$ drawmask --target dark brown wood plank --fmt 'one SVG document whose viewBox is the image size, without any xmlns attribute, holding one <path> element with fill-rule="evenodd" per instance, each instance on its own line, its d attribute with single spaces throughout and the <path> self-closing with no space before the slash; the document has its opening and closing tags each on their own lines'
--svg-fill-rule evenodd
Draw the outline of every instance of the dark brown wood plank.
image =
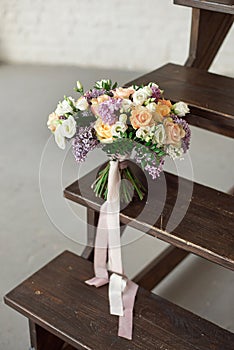
<svg viewBox="0 0 234 350">
<path fill-rule="evenodd" d="M 234 79 L 207 72 L 199 69 L 186 67 L 173 64 L 168 64 L 156 70 L 138 78 L 125 85 L 130 85 L 134 84 L 138 85 L 142 84 L 146 84 L 152 81 L 158 83 L 163 90 L 165 90 L 165 98 L 171 99 L 173 102 L 177 102 L 181 100 L 189 104 L 191 113 L 186 118 L 190 124 L 207 129 L 211 131 L 217 132 L 230 137 L 234 137 L 234 101 L 233 97 L 234 93 Z"/>
<path fill-rule="evenodd" d="M 120 214 L 120 219 L 122 223 L 127 224 L 175 246 L 203 257 L 230 269 L 234 269 L 234 215 L 233 211 L 234 205 L 234 196 L 197 184 L 185 179 L 180 178 L 180 185 L 182 189 L 182 193 L 181 204 L 177 209 L 180 216 L 180 210 L 183 214 L 183 205 L 188 198 L 186 196 L 187 190 L 193 186 L 193 192 L 189 207 L 183 219 L 175 229 L 169 231 L 168 224 L 169 220 L 177 199 L 178 191 L 178 177 L 174 175 L 164 172 L 157 181 L 153 181 L 147 175 L 147 180 L 150 187 L 150 195 L 142 201 L 133 198 L 133 200 Z M 91 185 L 94 181 L 98 173 L 99 169 L 95 169 L 90 173 L 66 188 L 63 195 L 68 199 L 85 206 L 89 206 L 98 211 L 103 200 L 96 197 L 91 189 Z M 130 163 L 132 170 L 137 174 L 141 171 L 137 165 Z M 158 217 L 157 222 L 152 221 L 158 211 Z M 161 211 L 162 207 L 163 221 L 160 215 Z"/>
<path fill-rule="evenodd" d="M 158 349 L 177 350 L 231 350 L 234 340 L 234 335 L 227 331 L 159 297 L 144 290 L 140 289 L 137 295 L 135 307 L 133 340 L 130 341 L 117 337 L 117 326 L 118 318 L 109 314 L 107 285 L 99 289 L 85 285 L 84 281 L 93 275 L 93 267 L 92 263 L 69 252 L 65 252 L 9 293 L 4 299 L 7 304 L 35 322 L 41 327 L 62 339 L 77 349 L 107 350 L 111 349 L 146 350 Z"/>
<path fill-rule="evenodd" d="M 145 289 L 150 291 L 168 275 L 189 253 L 181 249 L 171 246 L 167 248 L 148 265 L 138 274 L 133 279 L 136 283 Z"/>
<path fill-rule="evenodd" d="M 87 208 L 87 245 L 83 251 L 82 253 L 82 257 L 91 261 L 93 261 L 94 255 L 94 248 L 96 233 L 96 229 L 98 222 L 99 214 L 100 213 L 90 208 Z"/>
<path fill-rule="evenodd" d="M 193 67 L 208 70 L 224 40 L 232 25 L 233 21 L 233 15 L 223 13 L 207 11 L 208 10 L 202 10 L 195 8 L 192 12 L 192 19 L 191 30 L 190 43 L 189 56 L 187 60 L 185 65 L 188 67 Z"/>
<path fill-rule="evenodd" d="M 174 0 L 174 4 L 181 5 L 185 6 L 213 11 L 225 13 L 234 14 L 234 1 L 232 0 Z"/>
</svg>

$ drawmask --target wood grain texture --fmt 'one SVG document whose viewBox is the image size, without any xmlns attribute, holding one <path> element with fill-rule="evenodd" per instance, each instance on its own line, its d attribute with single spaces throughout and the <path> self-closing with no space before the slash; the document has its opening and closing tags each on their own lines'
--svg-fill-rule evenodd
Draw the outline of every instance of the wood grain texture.
<svg viewBox="0 0 234 350">
<path fill-rule="evenodd" d="M 219 12 L 223 13 L 234 14 L 234 1 L 232 0 L 174 0 L 174 4 L 186 6 L 196 8 L 203 9 L 211 11 Z"/>
<path fill-rule="evenodd" d="M 84 281 L 93 275 L 93 267 L 92 263 L 69 252 L 64 252 L 8 294 L 5 298 L 5 302 L 40 326 L 76 349 L 103 350 L 113 349 L 144 350 L 160 349 L 167 350 L 205 350 L 209 349 L 216 350 L 231 350 L 234 340 L 234 335 L 227 331 L 163 299 L 140 288 L 136 300 L 134 316 L 134 332 L 132 341 L 117 337 L 117 327 L 118 317 L 109 315 L 107 286 L 98 289 L 85 284 Z"/>
<path fill-rule="evenodd" d="M 138 274 L 133 279 L 136 283 L 145 289 L 150 291 L 166 277 L 180 262 L 184 260 L 184 259 L 189 253 L 181 249 L 171 246 L 167 248 L 148 265 Z"/>
<path fill-rule="evenodd" d="M 139 201 L 134 197 L 132 202 L 120 212 L 120 219 L 123 224 L 127 224 L 175 246 L 196 254 L 230 269 L 234 269 L 234 215 L 233 211 L 234 205 L 234 197 L 230 195 L 215 190 L 189 181 L 168 173 L 164 172 L 156 182 L 147 177 L 148 183 L 150 187 L 150 194 L 143 201 Z M 103 200 L 96 197 L 91 189 L 91 185 L 94 181 L 99 170 L 98 168 L 72 184 L 65 189 L 64 196 L 69 199 L 84 206 L 99 210 Z M 181 202 L 177 208 L 177 212 L 175 216 L 176 222 L 178 215 L 184 214 L 184 203 L 189 200 L 190 202 L 189 207 L 182 220 L 176 228 L 172 230 L 168 230 L 169 221 L 175 223 L 171 218 L 172 212 L 178 197 L 178 179 L 182 190 L 180 192 L 181 198 Z M 137 174 L 142 170 L 134 163 L 130 163 L 133 172 Z M 187 192 L 193 185 L 193 191 L 192 198 L 187 198 Z"/>
<path fill-rule="evenodd" d="M 199 69 L 186 67 L 173 64 L 166 64 L 166 65 L 156 70 L 138 78 L 125 85 L 130 85 L 134 84 L 138 85 L 142 84 L 146 84 L 150 82 L 158 82 L 160 86 L 165 92 L 165 98 L 171 99 L 173 102 L 177 102 L 181 100 L 189 104 L 191 113 L 186 118 L 190 124 L 216 132 L 230 137 L 234 137 L 234 79 L 210 73 Z"/>
<path fill-rule="evenodd" d="M 189 56 L 187 60 L 185 65 L 188 67 L 193 67 L 208 70 L 212 63 L 224 40 L 232 25 L 233 21 L 233 15 L 194 8 L 192 11 L 192 19 L 191 30 L 190 43 Z"/>
</svg>

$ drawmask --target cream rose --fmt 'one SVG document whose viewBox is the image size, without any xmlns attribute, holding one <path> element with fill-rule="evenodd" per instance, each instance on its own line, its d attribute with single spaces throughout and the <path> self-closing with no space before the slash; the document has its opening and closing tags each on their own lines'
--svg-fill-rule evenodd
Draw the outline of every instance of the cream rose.
<svg viewBox="0 0 234 350">
<path fill-rule="evenodd" d="M 138 128 L 146 126 L 151 126 L 154 124 L 153 115 L 146 107 L 138 106 L 132 110 L 130 118 L 131 123 L 134 129 L 138 129 Z"/>
<path fill-rule="evenodd" d="M 139 90 L 135 91 L 136 92 L 132 95 L 133 101 L 136 105 L 141 105 L 147 100 L 148 96 L 148 95 L 144 89 L 140 88 Z"/>
<path fill-rule="evenodd" d="M 183 129 L 180 125 L 176 124 L 172 121 L 170 119 L 165 120 L 164 125 L 166 133 L 166 140 L 165 144 L 171 144 L 177 146 L 180 144 L 181 140 L 185 135 L 185 131 Z"/>
<path fill-rule="evenodd" d="M 156 103 L 154 102 L 147 104 L 146 108 L 151 112 L 155 112 L 157 107 Z"/>
<path fill-rule="evenodd" d="M 173 107 L 175 114 L 179 116 L 180 117 L 184 117 L 187 113 L 191 112 L 190 111 L 187 104 L 181 101 L 179 102 L 174 104 Z"/>
<path fill-rule="evenodd" d="M 81 97 L 77 100 L 76 104 L 76 108 L 82 111 L 87 110 L 89 106 L 89 105 L 85 97 Z"/>
<path fill-rule="evenodd" d="M 160 124 L 155 127 L 153 127 L 152 134 L 152 142 L 157 144 L 159 146 L 163 145 L 165 142 L 166 138 L 166 134 L 165 129 L 163 124 Z"/>
<path fill-rule="evenodd" d="M 59 148 L 63 149 L 64 151 L 65 147 L 65 137 L 63 135 L 62 129 L 62 125 L 59 125 L 55 131 L 54 136 L 55 134 L 55 140 Z"/>
<path fill-rule="evenodd" d="M 96 122 L 95 123 L 94 128 L 96 131 L 96 133 L 98 138 L 101 143 L 109 143 L 113 142 L 111 126 L 102 122 L 101 118 L 98 118 Z"/>
<path fill-rule="evenodd" d="M 61 126 L 61 132 L 64 137 L 71 138 L 75 135 L 76 131 L 76 122 L 73 116 L 69 116 L 69 118 L 63 121 L 63 122 Z"/>
<path fill-rule="evenodd" d="M 122 101 L 122 105 L 121 112 L 128 112 L 130 109 L 132 105 L 132 101 L 128 99 L 123 99 Z"/>
</svg>

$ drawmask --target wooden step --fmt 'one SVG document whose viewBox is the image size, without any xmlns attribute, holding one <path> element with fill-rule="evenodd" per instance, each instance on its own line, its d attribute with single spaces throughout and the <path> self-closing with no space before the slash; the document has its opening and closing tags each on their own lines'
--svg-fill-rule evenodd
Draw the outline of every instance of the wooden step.
<svg viewBox="0 0 234 350">
<path fill-rule="evenodd" d="M 226 13 L 230 14 L 234 14 L 234 1 L 232 0 L 174 0 L 174 4 L 176 4 L 190 7 L 202 9 L 212 11 Z"/>
<path fill-rule="evenodd" d="M 234 79 L 210 73 L 200 69 L 181 66 L 169 63 L 162 67 L 136 79 L 125 85 L 137 84 L 136 85 L 146 84 L 152 81 L 158 83 L 161 89 L 165 90 L 165 98 L 170 99 L 174 102 L 177 102 L 181 100 L 189 104 L 191 112 L 186 118 L 189 123 L 196 126 L 234 138 Z"/>
<path fill-rule="evenodd" d="M 117 329 L 118 317 L 109 315 L 107 286 L 96 288 L 87 285 L 83 282 L 93 276 L 93 266 L 90 262 L 67 251 L 63 253 L 9 293 L 4 299 L 7 304 L 34 322 L 40 331 L 37 338 L 37 350 L 81 349 L 98 350 L 118 350 L 122 349 L 135 350 L 155 350 L 159 349 L 170 350 L 229 350 L 233 349 L 234 338 L 233 334 L 189 312 L 154 294 L 148 292 L 140 288 L 137 294 L 134 315 L 134 325 L 133 340 L 129 341 L 117 336 Z M 47 348 L 46 331 L 49 339 L 54 335 L 54 348 L 51 343 Z M 43 345 L 39 344 L 43 333 Z"/>
<path fill-rule="evenodd" d="M 157 181 L 153 181 L 148 175 L 147 179 L 150 190 L 150 195 L 147 199 L 140 201 L 135 198 L 125 209 L 121 211 L 120 219 L 123 224 L 127 224 L 160 239 L 177 247 L 196 254 L 230 269 L 234 269 L 234 196 L 197 184 L 185 179 L 180 178 L 180 185 L 184 194 L 176 216 L 180 214 L 186 199 L 186 189 L 190 189 L 193 185 L 193 192 L 188 209 L 179 225 L 171 232 L 168 229 L 168 222 L 170 218 L 177 199 L 178 185 L 178 177 L 174 175 L 164 172 Z M 91 189 L 91 185 L 95 180 L 99 170 L 98 167 L 91 172 L 66 188 L 64 192 L 65 197 L 75 202 L 98 211 L 103 200 L 96 197 Z M 152 223 L 152 218 L 155 218 L 155 212 L 162 207 L 163 217 Z M 133 163 L 129 164 L 133 172 L 137 174 L 141 172 L 138 166 Z M 164 197 L 165 182 L 166 184 L 166 201 Z"/>
</svg>

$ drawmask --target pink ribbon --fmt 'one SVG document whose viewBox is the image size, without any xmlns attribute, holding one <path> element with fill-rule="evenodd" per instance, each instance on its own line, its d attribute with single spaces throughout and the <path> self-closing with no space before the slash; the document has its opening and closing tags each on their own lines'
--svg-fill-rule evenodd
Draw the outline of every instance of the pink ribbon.
<svg viewBox="0 0 234 350">
<path fill-rule="evenodd" d="M 97 229 L 95 245 L 94 264 L 95 277 L 86 281 L 87 284 L 99 287 L 109 283 L 109 293 L 110 313 L 119 316 L 119 326 L 118 335 L 127 339 L 132 339 L 133 313 L 134 302 L 138 287 L 135 283 L 127 279 L 123 274 L 120 239 L 120 225 L 119 218 L 120 204 L 119 198 L 120 182 L 119 161 L 110 161 L 110 168 L 108 178 L 108 190 L 107 201 L 101 206 L 99 220 Z M 108 248 L 109 266 L 108 270 L 112 272 L 109 280 L 109 277 L 107 267 L 107 250 Z"/>
</svg>

